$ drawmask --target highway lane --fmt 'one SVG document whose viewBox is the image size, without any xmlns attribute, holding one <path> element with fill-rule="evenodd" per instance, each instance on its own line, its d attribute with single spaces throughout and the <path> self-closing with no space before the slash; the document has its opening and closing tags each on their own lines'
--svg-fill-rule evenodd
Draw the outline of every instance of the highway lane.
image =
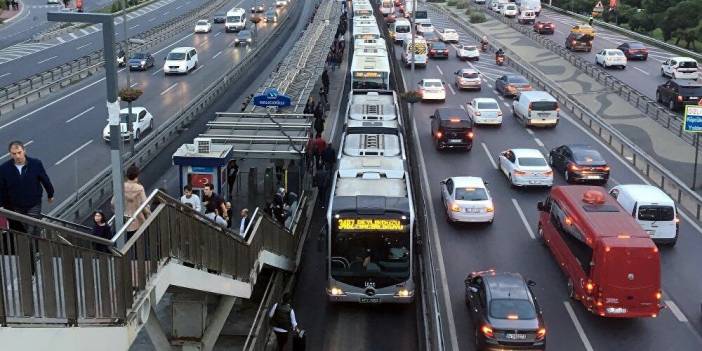
<svg viewBox="0 0 702 351">
<path fill-rule="evenodd" d="M 606 69 L 606 71 L 626 84 L 636 89 L 648 97 L 655 100 L 657 86 L 666 82 L 669 78 L 661 76 L 661 63 L 668 58 L 680 55 L 669 52 L 664 49 L 645 44 L 649 50 L 649 56 L 646 61 L 632 60 L 627 61 L 627 68 L 623 70 L 616 68 Z M 577 55 L 594 64 L 596 53 L 603 49 L 615 49 L 622 43 L 636 41 L 623 35 L 601 27 L 595 26 L 596 34 L 591 52 L 576 52 Z M 544 8 L 538 19 L 552 21 L 556 27 L 554 35 L 545 35 L 550 39 L 562 46 L 564 46 L 571 27 L 580 22 L 576 19 Z M 485 12 L 492 12 L 483 7 Z"/>
<path fill-rule="evenodd" d="M 21 44 L 21 48 L 16 49 L 10 48 L 0 51 L 0 72 L 4 72 L 0 76 L 0 87 L 9 85 L 20 80 L 48 70 L 103 48 L 102 33 L 101 29 L 86 35 L 76 32 L 80 35 L 73 39 L 70 34 L 66 34 L 61 37 L 67 39 L 53 39 L 40 43 Z M 129 38 L 168 21 L 175 17 L 204 5 L 209 0 L 194 0 L 180 1 L 176 4 L 172 4 L 173 0 L 167 0 L 168 4 L 155 10 L 127 20 L 127 31 Z M 123 40 L 124 33 L 120 16 L 116 29 L 116 40 Z M 14 54 L 23 55 L 10 61 L 7 59 L 18 57 Z M 46 13 L 42 16 L 46 20 Z M 221 9 L 227 11 L 227 7 Z"/>
<path fill-rule="evenodd" d="M 479 69 L 487 79 L 482 92 L 463 92 L 447 88 L 447 101 L 442 104 L 416 104 L 413 119 L 422 149 L 422 156 L 430 189 L 437 236 L 442 249 L 456 329 L 461 349 L 472 349 L 472 328 L 463 299 L 463 280 L 470 271 L 491 268 L 510 271 L 518 271 L 537 282 L 536 293 L 543 308 L 549 334 L 548 339 L 549 349 L 560 350 L 661 349 L 691 350 L 702 348 L 702 342 L 699 336 L 699 298 L 702 294 L 694 267 L 699 267 L 699 248 L 702 244 L 702 233 L 689 222 L 682 221 L 680 239 L 676 247 L 662 249 L 662 283 L 666 302 L 684 314 L 664 310 L 658 318 L 641 320 L 606 320 L 590 314 L 578 302 L 568 301 L 565 281 L 549 251 L 536 240 L 532 239 L 519 214 L 521 209 L 532 232 L 536 231 L 537 219 L 536 202 L 544 199 L 547 190 L 516 190 L 511 188 L 503 175 L 495 170 L 493 162 L 499 152 L 510 147 L 528 147 L 546 150 L 565 143 L 580 142 L 593 145 L 608 159 L 613 169 L 611 185 L 618 183 L 643 183 L 642 179 L 570 119 L 566 118 L 553 130 L 527 130 L 512 119 L 510 101 L 498 97 L 488 84 L 493 84 L 495 77 L 510 68 L 494 66 L 493 56 L 484 56 L 482 60 L 472 65 Z M 478 128 L 476 132 L 476 144 L 471 152 L 439 153 L 434 149 L 430 134 L 428 117 L 438 106 L 458 106 L 477 96 L 496 98 L 503 108 L 504 122 L 502 128 Z M 452 226 L 445 222 L 445 213 L 440 199 L 439 180 L 456 175 L 474 175 L 483 177 L 488 183 L 496 205 L 496 221 L 491 226 Z M 431 61 L 426 69 L 417 70 L 413 79 L 405 69 L 406 84 L 415 83 L 423 78 L 440 78 L 451 84 L 451 72 L 471 64 L 458 62 L 451 49 L 451 58 L 446 61 Z M 556 184 L 563 184 L 562 175 L 555 176 Z"/>
<path fill-rule="evenodd" d="M 74 193 L 76 186 L 81 186 L 109 165 L 109 146 L 102 140 L 101 133 L 106 124 L 105 89 L 103 78 L 96 77 L 66 91 L 66 95 L 53 100 L 29 105 L 17 111 L 14 119 L 0 125 L 0 139 L 34 141 L 28 148 L 29 154 L 42 160 L 57 190 L 55 205 L 44 207 L 45 212 Z M 222 26 L 216 26 L 212 33 L 195 35 L 189 30 L 180 33 L 173 42 L 167 44 L 156 52 L 157 66 L 146 72 L 133 72 L 131 81 L 144 90 L 144 95 L 133 105 L 146 107 L 154 116 L 154 129 L 162 124 L 213 81 L 220 77 L 224 67 L 238 63 L 251 48 L 233 47 L 234 34 L 225 34 Z M 197 48 L 200 62 L 198 70 L 184 76 L 164 76 L 162 72 L 156 72 L 162 64 L 162 58 L 173 46 L 193 46 Z M 264 38 L 276 24 L 259 24 L 259 38 Z M 249 6 L 253 1 L 230 1 L 229 6 L 238 3 Z M 121 72 L 122 83 L 125 78 Z"/>
</svg>

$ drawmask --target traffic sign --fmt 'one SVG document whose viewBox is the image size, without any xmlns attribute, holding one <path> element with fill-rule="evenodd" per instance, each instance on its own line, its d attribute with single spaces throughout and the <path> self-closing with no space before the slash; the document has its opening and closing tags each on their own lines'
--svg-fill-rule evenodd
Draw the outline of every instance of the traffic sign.
<svg viewBox="0 0 702 351">
<path fill-rule="evenodd" d="M 599 2 L 595 5 L 595 9 L 603 9 L 603 5 L 601 1 L 597 1 Z"/>
<path fill-rule="evenodd" d="M 684 131 L 697 133 L 702 132 L 702 106 L 690 105 L 685 106 L 684 121 Z"/>
<path fill-rule="evenodd" d="M 263 93 L 255 96 L 254 95 L 253 102 L 255 106 L 264 107 L 272 106 L 279 107 L 286 107 L 291 105 L 291 98 L 288 96 L 281 93 L 275 88 L 266 88 Z"/>
</svg>

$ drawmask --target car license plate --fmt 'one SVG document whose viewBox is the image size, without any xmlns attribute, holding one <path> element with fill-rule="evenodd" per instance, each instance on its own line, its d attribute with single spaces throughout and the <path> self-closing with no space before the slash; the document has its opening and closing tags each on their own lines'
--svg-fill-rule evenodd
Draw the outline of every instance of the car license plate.
<svg viewBox="0 0 702 351">
<path fill-rule="evenodd" d="M 525 334 L 505 334 L 506 339 L 515 340 L 525 340 L 527 337 L 527 335 Z"/>
<path fill-rule="evenodd" d="M 597 175 L 589 175 L 591 176 L 587 176 L 586 179 L 600 179 L 601 177 Z"/>
<path fill-rule="evenodd" d="M 380 298 L 374 297 L 375 298 L 371 298 L 361 297 L 359 301 L 361 302 L 359 303 L 380 303 Z"/>
<path fill-rule="evenodd" d="M 460 139 L 450 139 L 449 142 L 452 143 L 460 143 L 463 141 Z"/>
<path fill-rule="evenodd" d="M 479 213 L 480 211 L 480 209 L 478 208 L 466 208 L 465 211 L 467 213 Z"/>
<path fill-rule="evenodd" d="M 700 98 L 698 97 L 689 97 L 689 99 L 694 100 L 696 100 Z"/>
<path fill-rule="evenodd" d="M 547 113 L 538 113 L 538 116 L 543 117 L 547 117 L 550 115 Z"/>
<path fill-rule="evenodd" d="M 646 233 L 650 235 L 651 236 L 655 235 L 655 230 L 646 230 Z"/>
</svg>

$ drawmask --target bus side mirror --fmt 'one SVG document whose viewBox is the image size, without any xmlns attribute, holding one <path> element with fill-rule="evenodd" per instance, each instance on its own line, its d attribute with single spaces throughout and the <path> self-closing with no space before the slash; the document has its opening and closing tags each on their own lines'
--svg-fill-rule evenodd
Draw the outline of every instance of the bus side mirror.
<svg viewBox="0 0 702 351">
<path fill-rule="evenodd" d="M 537 207 L 538 211 L 544 212 L 546 211 L 546 207 L 544 203 L 545 202 L 540 201 L 537 203 Z"/>
</svg>

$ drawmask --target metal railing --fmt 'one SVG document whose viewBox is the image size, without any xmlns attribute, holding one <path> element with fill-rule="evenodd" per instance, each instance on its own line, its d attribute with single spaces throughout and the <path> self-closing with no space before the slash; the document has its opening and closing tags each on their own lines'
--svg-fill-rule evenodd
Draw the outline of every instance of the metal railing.
<svg viewBox="0 0 702 351">
<path fill-rule="evenodd" d="M 123 230 L 110 240 L 94 236 L 2 209 L 0 214 L 10 220 L 15 228 L 19 223 L 25 230 L 1 230 L 0 236 L 0 325 L 65 326 L 88 325 L 124 325 L 133 314 L 132 308 L 145 292 L 149 280 L 171 259 L 211 273 L 254 284 L 258 273 L 260 253 L 264 251 L 288 258 L 294 263 L 306 226 L 306 220 L 309 216 L 306 192 L 300 197 L 304 204 L 299 210 L 301 219 L 291 230 L 287 230 L 270 217 L 260 212 L 253 217 L 251 234 L 246 241 L 233 231 L 216 225 L 213 221 L 157 189 L 148 197 L 143 206 L 155 207 L 153 212 L 123 246 L 111 248 L 113 243 L 127 232 Z"/>
<path fill-rule="evenodd" d="M 302 8 L 302 1 L 293 1 L 285 17 L 280 19 L 272 33 L 263 40 L 252 50 L 237 65 L 233 65 L 216 80 L 206 87 L 189 103 L 177 111 L 169 118 L 167 123 L 162 124 L 152 133 L 147 134 L 136 146 L 136 151 L 134 155 L 126 156 L 124 160 L 125 169 L 131 165 L 137 164 L 142 168 L 157 157 L 162 148 L 178 136 L 181 130 L 185 128 L 194 120 L 234 83 L 240 80 L 242 76 L 251 72 L 253 67 L 259 63 L 259 56 L 263 50 L 274 50 L 266 45 L 282 33 L 286 32 L 291 24 L 290 18 L 296 18 L 295 11 Z M 65 200 L 50 212 L 52 216 L 80 223 L 93 210 L 105 202 L 112 194 L 112 180 L 109 166 L 103 170 L 78 190 L 75 196 Z"/>
<path fill-rule="evenodd" d="M 643 93 L 623 82 L 595 64 L 586 60 L 550 39 L 533 31 L 531 26 L 520 25 L 514 20 L 489 11 L 484 11 L 493 17 L 535 41 L 543 47 L 560 56 L 577 68 L 591 77 L 611 91 L 616 93 L 650 118 L 654 120 L 689 144 L 694 145 L 694 136 L 690 133 L 684 133 L 682 116 L 676 114 Z M 484 7 L 473 5 L 473 8 L 484 10 Z"/>
<path fill-rule="evenodd" d="M 0 118 L 19 107 L 28 104 L 56 91 L 76 83 L 101 71 L 104 64 L 103 57 L 103 50 L 100 49 L 70 62 L 1 88 L 0 89 Z M 208 17 L 227 0 L 216 0 L 203 7 L 195 9 L 133 37 L 144 41 L 144 44 L 129 43 L 129 52 L 144 51 L 160 43 L 185 29 L 193 26 L 195 22 L 203 17 Z M 124 46 L 126 42 L 120 42 L 117 46 Z"/>
<path fill-rule="evenodd" d="M 591 130 L 597 137 L 636 169 L 644 175 L 654 184 L 671 196 L 677 203 L 679 208 L 686 210 L 696 221 L 702 220 L 702 197 L 690 188 L 672 172 L 660 164 L 652 157 L 633 143 L 628 138 L 590 111 L 587 107 L 571 97 L 555 83 L 535 72 L 540 72 L 526 62 L 522 61 L 516 54 L 507 48 L 508 53 L 506 62 L 513 68 L 534 84 L 536 88 L 546 91 L 555 97 L 564 109 L 570 111 L 574 117 Z M 435 6 L 434 8 L 446 16 L 451 18 L 468 33 L 474 36 L 477 41 L 484 35 L 490 35 L 457 17 L 451 12 Z"/>
</svg>

